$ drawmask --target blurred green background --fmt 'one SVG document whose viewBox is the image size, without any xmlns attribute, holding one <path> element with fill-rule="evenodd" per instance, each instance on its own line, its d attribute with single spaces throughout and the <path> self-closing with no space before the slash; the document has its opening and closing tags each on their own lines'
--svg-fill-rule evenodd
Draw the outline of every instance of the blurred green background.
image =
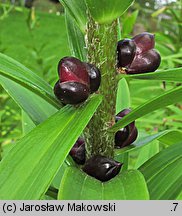
<svg viewBox="0 0 182 216">
<path fill-rule="evenodd" d="M 19 0 L 0 0 L 0 52 L 7 54 L 23 64 L 42 77 L 53 86 L 58 78 L 57 73 L 57 63 L 61 58 L 70 54 L 67 38 L 66 28 L 64 20 L 64 10 L 61 4 L 55 0 L 37 0 L 31 1 Z M 159 69 L 167 69 L 182 66 L 182 0 L 155 0 L 149 1 L 137 0 L 129 10 L 121 17 L 122 35 L 123 38 L 132 36 L 145 31 L 155 33 L 156 39 L 156 48 L 161 53 L 162 61 Z M 5 145 L 15 142 L 22 137 L 21 111 L 0 85 L 0 145 Z M 167 129 L 182 129 L 182 104 L 175 104 L 153 113 L 137 120 L 137 125 L 141 133 L 150 134 Z M 131 94 L 131 104 L 133 109 L 148 100 L 177 85 L 182 85 L 180 83 L 152 81 L 134 80 L 129 83 Z"/>
</svg>

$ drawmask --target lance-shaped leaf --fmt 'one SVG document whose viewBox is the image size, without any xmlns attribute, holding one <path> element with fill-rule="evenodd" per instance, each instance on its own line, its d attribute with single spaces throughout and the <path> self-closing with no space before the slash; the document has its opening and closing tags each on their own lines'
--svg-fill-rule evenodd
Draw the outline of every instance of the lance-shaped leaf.
<svg viewBox="0 0 182 216">
<path fill-rule="evenodd" d="M 34 123 L 36 126 L 45 120 L 57 111 L 57 109 L 43 98 L 38 95 L 25 87 L 19 83 L 15 83 L 17 82 L 1 75 L 0 76 L 0 82 L 3 87 L 7 92 L 13 99 L 26 113 L 31 119 Z"/>
<path fill-rule="evenodd" d="M 140 170 L 143 174 L 147 182 L 148 187 L 150 194 L 151 199 L 160 200 L 158 199 L 167 200 L 171 199 L 173 200 L 177 198 L 181 192 L 182 190 L 182 171 L 181 173 L 182 167 L 182 142 L 172 145 L 159 153 L 153 157 L 139 168 Z"/>
<path fill-rule="evenodd" d="M 36 74 L 34 73 L 23 65 L 11 58 L 3 54 L 0 54 L 0 75 L 14 81 L 19 84 L 35 93 L 46 100 L 51 104 L 57 108 L 59 108 L 61 106 L 59 102 L 55 99 L 55 97 L 53 93 L 52 87 L 47 83 L 40 77 Z"/>
<path fill-rule="evenodd" d="M 126 18 L 125 16 L 122 23 L 122 38 L 127 38 L 129 34 L 130 35 L 132 32 L 134 27 L 138 14 L 139 11 L 137 10 L 133 12 L 133 13 L 129 15 L 127 14 Z"/>
<path fill-rule="evenodd" d="M 85 30 L 87 19 L 86 11 L 87 11 L 86 5 L 84 0 L 60 0 L 60 1 L 63 5 L 66 10 L 74 20 L 82 32 L 85 32 Z"/>
<path fill-rule="evenodd" d="M 118 84 L 117 92 L 116 107 L 116 114 L 117 114 L 124 109 L 129 108 L 130 108 L 130 92 L 128 84 L 126 80 L 125 79 L 121 79 Z"/>
<path fill-rule="evenodd" d="M 69 167 L 65 172 L 62 180 L 60 186 L 59 190 L 58 199 L 69 200 L 144 200 L 149 199 L 149 195 L 143 175 L 139 171 L 135 170 L 131 170 L 121 173 L 109 181 L 103 183 L 87 175 L 78 169 L 73 167 Z"/>
<path fill-rule="evenodd" d="M 31 131 L 37 125 L 43 122 L 44 121 L 58 110 L 58 109 L 41 97 L 34 92 L 33 92 L 22 85 L 21 84 L 23 83 L 16 83 L 16 81 L 12 80 L 7 77 L 0 75 L 0 82 L 3 87 L 18 105 L 24 110 L 22 113 L 22 123 L 23 133 L 24 135 Z M 71 163 L 71 162 L 69 157 L 67 157 L 63 165 L 64 166 L 68 166 L 66 165 Z M 8 151 L 6 151 L 7 154 L 9 151 L 13 146 L 13 143 L 8 147 Z"/>
<path fill-rule="evenodd" d="M 111 22 L 124 13 L 129 7 L 133 2 L 133 0 L 98 0 L 85 0 L 88 8 L 91 14 L 95 21 L 102 24 Z"/>
<path fill-rule="evenodd" d="M 41 197 L 46 191 L 48 187 L 66 158 L 71 148 L 89 121 L 101 101 L 101 97 L 97 95 L 91 98 L 79 107 L 75 108 L 70 106 L 66 106 L 34 129 L 20 140 L 3 159 L 0 164 L 0 199 L 40 199 Z"/>
<path fill-rule="evenodd" d="M 81 60 L 82 61 L 86 61 L 86 48 L 84 36 L 83 32 L 79 29 L 72 17 L 69 13 L 67 9 L 65 12 L 66 25 L 67 27 L 67 32 L 69 44 L 70 49 L 72 56 L 73 56 Z"/>
<path fill-rule="evenodd" d="M 115 158 L 117 161 L 117 157 L 123 154 L 124 153 L 139 149 L 147 145 L 156 140 L 160 140 L 159 141 L 168 145 L 172 145 L 172 144 L 180 142 L 182 139 L 182 133 L 180 131 L 174 130 L 167 130 L 151 135 L 139 137 L 135 142 L 130 145 L 120 149 L 116 149 L 115 152 Z"/>
<path fill-rule="evenodd" d="M 153 72 L 140 74 L 128 75 L 119 75 L 120 78 L 124 78 L 123 77 L 127 79 L 135 79 L 154 80 L 171 81 L 182 82 L 182 68 L 171 68 L 173 69 L 164 70 Z"/>
<path fill-rule="evenodd" d="M 124 127 L 138 118 L 139 118 L 160 108 L 182 101 L 182 88 L 180 85 L 180 87 L 167 91 L 163 94 L 153 99 L 148 101 L 142 105 L 138 107 L 132 111 L 116 123 L 110 130 L 111 132 L 115 132 Z"/>
</svg>

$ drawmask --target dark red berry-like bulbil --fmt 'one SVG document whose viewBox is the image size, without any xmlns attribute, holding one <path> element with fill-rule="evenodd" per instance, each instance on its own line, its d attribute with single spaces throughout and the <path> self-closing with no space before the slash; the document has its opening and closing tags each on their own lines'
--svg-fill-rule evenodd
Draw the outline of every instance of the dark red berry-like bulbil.
<svg viewBox="0 0 182 216">
<path fill-rule="evenodd" d="M 85 163 L 86 157 L 86 152 L 84 139 L 80 138 L 78 138 L 77 142 L 75 144 L 72 148 L 69 154 L 70 154 L 74 161 L 78 164 L 83 165 Z"/>
<path fill-rule="evenodd" d="M 151 72 L 155 71 L 159 66 L 161 61 L 161 58 L 159 53 L 154 49 L 155 41 L 154 35 L 146 32 L 143 33 L 138 35 L 137 35 L 131 39 L 125 39 L 118 42 L 117 49 L 117 66 L 120 72 L 122 73 L 133 74 Z"/>
<path fill-rule="evenodd" d="M 124 109 L 118 113 L 115 118 L 116 120 L 116 122 L 126 115 L 130 113 L 131 111 L 131 109 Z"/>
<path fill-rule="evenodd" d="M 146 32 L 139 34 L 133 37 L 132 39 L 134 42 L 136 46 L 136 53 L 143 53 L 154 48 L 155 44 L 155 38 L 154 34 L 148 33 L 149 32 Z"/>
<path fill-rule="evenodd" d="M 94 92 L 98 90 L 101 81 L 101 77 L 100 72 L 94 65 L 88 63 L 82 62 L 78 59 L 73 57 L 65 57 L 59 61 L 58 68 L 59 81 L 55 84 L 54 88 L 54 92 L 57 98 L 64 104 L 78 104 L 84 101 L 88 98 L 89 94 Z"/>
<path fill-rule="evenodd" d="M 60 80 L 60 82 L 64 82 L 69 81 L 79 82 L 84 84 L 88 86 L 89 86 L 89 78 L 88 73 L 86 69 L 85 64 L 78 59 L 73 57 L 65 57 L 59 61 L 58 68 L 58 72 Z"/>
<path fill-rule="evenodd" d="M 118 148 L 122 148 L 131 144 L 136 140 L 138 133 L 138 132 L 135 126 L 134 125 L 132 126 L 127 126 L 123 128 L 116 132 L 115 137 L 115 147 Z"/>
<path fill-rule="evenodd" d="M 109 158 L 100 155 L 96 155 L 87 160 L 83 168 L 83 171 L 87 173 L 89 175 L 103 182 L 107 181 L 114 177 L 118 174 L 120 170 L 122 165 L 121 163 Z"/>
<path fill-rule="evenodd" d="M 152 49 L 153 50 L 150 50 L 140 54 L 141 55 L 136 55 L 135 59 L 134 60 L 128 68 L 126 69 L 127 73 L 134 74 L 138 73 L 138 70 L 141 73 L 151 72 L 156 70 L 159 67 L 161 59 L 159 54 L 156 50 Z"/>
<path fill-rule="evenodd" d="M 133 122 L 123 128 L 116 132 L 115 137 L 115 147 L 118 148 L 122 148 L 131 144 L 136 140 L 138 133 L 137 128 L 135 126 L 135 122 Z M 132 110 L 129 109 L 125 109 L 123 110 L 119 113 L 116 116 L 115 120 L 116 122 L 122 118 L 126 115 Z"/>
<path fill-rule="evenodd" d="M 95 66 L 93 64 L 85 63 L 89 77 L 90 85 L 90 91 L 91 93 L 96 92 L 99 88 L 101 81 L 101 74 L 99 69 Z"/>
<path fill-rule="evenodd" d="M 123 143 L 128 139 L 129 133 L 129 127 L 127 126 L 123 128 L 116 132 L 115 137 L 115 145 L 118 146 L 122 143 Z"/>
<path fill-rule="evenodd" d="M 88 98 L 89 94 L 89 89 L 85 84 L 78 82 L 62 82 L 62 83 L 59 81 L 55 84 L 54 89 L 54 93 L 59 100 L 64 104 L 78 104 L 84 101 Z"/>
<path fill-rule="evenodd" d="M 118 67 L 124 67 L 130 64 L 133 60 L 135 56 L 136 46 L 133 40 L 129 39 L 126 39 L 119 41 L 117 46 L 118 62 Z"/>
</svg>

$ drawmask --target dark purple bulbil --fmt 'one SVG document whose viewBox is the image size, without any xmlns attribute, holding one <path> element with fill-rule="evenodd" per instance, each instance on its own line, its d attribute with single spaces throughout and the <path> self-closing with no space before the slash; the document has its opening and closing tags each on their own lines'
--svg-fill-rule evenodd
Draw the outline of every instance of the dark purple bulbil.
<svg viewBox="0 0 182 216">
<path fill-rule="evenodd" d="M 86 159 L 86 155 L 85 142 L 83 138 L 78 138 L 78 139 L 75 144 L 72 148 L 69 154 L 70 154 L 74 161 L 78 164 L 82 165 L 84 164 Z"/>
<path fill-rule="evenodd" d="M 154 48 L 155 43 L 155 39 L 154 35 L 146 32 L 137 35 L 131 39 L 125 39 L 118 42 L 117 49 L 117 67 L 123 71 L 123 70 L 128 74 L 133 74 L 151 72 L 155 71 L 159 66 L 161 61 L 161 59 L 160 55 Z"/>
<path fill-rule="evenodd" d="M 136 53 L 143 53 L 154 48 L 155 44 L 155 38 L 154 34 L 148 33 L 149 32 L 145 32 L 140 34 L 139 34 L 133 37 L 132 39 L 136 45 Z"/>
<path fill-rule="evenodd" d="M 116 122 L 126 115 L 130 113 L 131 111 L 131 109 L 124 109 L 118 113 L 115 118 Z"/>
<path fill-rule="evenodd" d="M 59 81 L 55 84 L 54 89 L 54 93 L 57 98 L 64 104 L 75 104 L 75 105 L 85 101 L 88 97 L 90 93 L 97 91 L 100 85 L 101 79 L 100 70 L 93 65 L 88 63 L 82 62 L 78 59 L 74 57 L 64 57 L 59 61 L 58 68 Z"/>
<path fill-rule="evenodd" d="M 97 91 L 100 85 L 101 81 L 101 75 L 100 71 L 97 67 L 92 64 L 88 63 L 85 63 L 88 73 L 90 81 L 90 92 L 92 93 Z"/>
<path fill-rule="evenodd" d="M 96 155 L 87 160 L 85 164 L 82 169 L 83 169 L 84 172 L 93 177 L 103 182 L 107 181 L 114 177 L 118 174 L 120 170 L 122 165 L 121 163 L 109 158 L 100 155 Z"/>
<path fill-rule="evenodd" d="M 64 104 L 78 104 L 85 101 L 88 98 L 89 94 L 89 90 L 87 86 L 82 83 L 78 82 L 63 82 L 57 81 L 54 87 L 54 93 L 57 98 Z"/>
<path fill-rule="evenodd" d="M 122 67 L 124 67 L 130 64 L 133 60 L 135 56 L 136 46 L 133 40 L 128 39 L 124 39 L 124 40 L 119 41 L 117 45 L 118 59 L 118 67 L 121 67 L 121 61 L 122 63 Z"/>
<path fill-rule="evenodd" d="M 88 73 L 85 66 L 79 59 L 72 57 L 65 57 L 61 59 L 58 64 L 58 73 L 60 81 L 61 82 L 71 81 L 74 82 L 79 82 L 84 84 L 88 86 L 89 86 L 89 78 Z"/>
<path fill-rule="evenodd" d="M 122 148 L 131 144 L 136 140 L 138 133 L 137 128 L 135 126 L 135 122 L 133 122 L 116 132 L 115 137 L 115 147 L 118 148 Z M 132 111 L 129 109 L 124 109 L 116 115 L 115 120 L 116 122 L 122 118 L 130 112 Z"/>
<path fill-rule="evenodd" d="M 121 144 L 119 143 L 123 143 L 128 139 L 129 133 L 129 127 L 127 126 L 123 128 L 116 132 L 115 137 L 115 145 L 118 146 Z"/>
<path fill-rule="evenodd" d="M 155 50 L 154 49 L 146 52 L 139 54 L 141 55 L 136 55 L 134 61 L 129 65 L 131 66 L 127 69 L 127 73 L 134 74 L 138 72 L 139 71 L 141 73 L 152 72 L 156 70 L 159 67 L 160 63 L 160 57 L 159 53 Z"/>
</svg>

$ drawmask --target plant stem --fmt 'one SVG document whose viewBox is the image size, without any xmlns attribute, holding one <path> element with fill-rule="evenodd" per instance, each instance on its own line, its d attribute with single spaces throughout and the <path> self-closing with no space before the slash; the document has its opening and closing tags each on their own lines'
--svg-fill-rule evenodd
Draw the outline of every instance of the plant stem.
<svg viewBox="0 0 182 216">
<path fill-rule="evenodd" d="M 117 83 L 116 76 L 117 74 L 115 69 L 116 63 L 116 55 L 117 33 L 117 20 L 109 24 L 101 24 L 95 23 L 91 17 L 89 17 L 89 21 L 87 26 L 86 43 L 88 51 L 88 62 L 94 64 L 100 69 L 102 77 L 101 80 L 101 85 L 98 92 L 99 94 L 103 95 L 103 100 L 97 111 L 91 120 L 88 126 L 85 131 L 86 146 L 88 159 L 90 156 L 100 154 L 109 157 L 113 157 L 114 143 L 114 135 L 107 132 L 108 128 L 109 128 L 114 124 L 115 120 L 115 111 L 116 95 Z"/>
</svg>

